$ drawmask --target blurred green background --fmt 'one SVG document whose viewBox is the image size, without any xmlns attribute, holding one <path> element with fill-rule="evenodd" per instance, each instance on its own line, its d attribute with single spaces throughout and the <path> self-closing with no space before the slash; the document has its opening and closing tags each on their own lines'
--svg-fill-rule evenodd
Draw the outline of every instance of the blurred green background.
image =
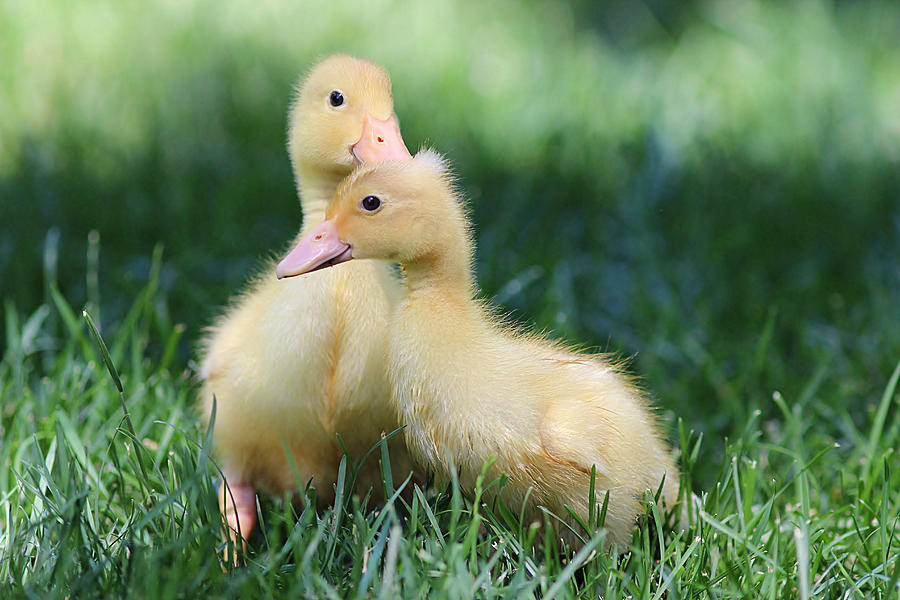
<svg viewBox="0 0 900 600">
<path fill-rule="evenodd" d="M 5 302 L 28 314 L 45 300 L 47 281 L 55 279 L 74 306 L 95 300 L 111 330 L 147 281 L 153 247 L 164 246 L 160 333 L 178 322 L 188 327 L 180 363 L 188 366 L 195 339 L 264 256 L 281 251 L 301 223 L 285 142 L 286 112 L 295 80 L 320 56 L 338 50 L 370 58 L 388 68 L 405 139 L 412 149 L 428 143 L 448 154 L 471 201 L 478 243 L 477 270 L 484 293 L 524 320 L 581 344 L 634 356 L 633 366 L 668 417 L 681 415 L 691 427 L 729 435 L 753 409 L 773 413 L 773 391 L 833 422 L 865 421 L 900 352 L 900 3 L 792 1 L 496 2 L 205 0 L 85 0 L 76 2 L 1 0 L 0 5 L 0 288 Z M 99 292 L 90 280 L 91 230 L 99 232 Z"/>
</svg>

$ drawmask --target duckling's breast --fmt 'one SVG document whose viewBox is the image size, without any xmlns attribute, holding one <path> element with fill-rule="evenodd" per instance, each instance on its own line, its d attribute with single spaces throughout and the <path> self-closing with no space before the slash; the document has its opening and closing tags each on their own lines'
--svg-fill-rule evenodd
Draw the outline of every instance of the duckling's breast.
<svg viewBox="0 0 900 600">
<path fill-rule="evenodd" d="M 395 429 L 389 405 L 385 369 L 385 343 L 388 303 L 389 270 L 383 265 L 361 261 L 283 281 L 265 277 L 224 317 L 207 342 L 203 402 L 207 420 L 211 414 L 213 394 L 217 398 L 215 443 L 228 468 L 265 488 L 280 490 L 296 486 L 285 448 L 289 449 L 304 481 L 312 476 L 318 481 L 332 479 L 340 455 L 335 434 L 339 432 L 351 453 L 362 454 L 378 441 L 381 431 Z"/>
<path fill-rule="evenodd" d="M 326 406 L 323 425 L 326 429 L 340 433 L 351 453 L 365 452 L 378 440 L 382 432 L 388 433 L 396 428 L 396 416 L 390 405 L 387 375 L 387 330 L 391 305 L 391 286 L 398 285 L 392 277 L 389 264 L 372 261 L 353 261 L 329 270 L 332 278 L 333 319 L 327 357 L 327 372 L 324 377 Z"/>
</svg>

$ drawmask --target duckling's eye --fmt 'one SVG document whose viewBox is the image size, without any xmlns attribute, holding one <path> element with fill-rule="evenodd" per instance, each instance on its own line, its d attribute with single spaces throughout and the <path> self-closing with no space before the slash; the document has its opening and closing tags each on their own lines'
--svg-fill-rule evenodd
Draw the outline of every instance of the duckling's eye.
<svg viewBox="0 0 900 600">
<path fill-rule="evenodd" d="M 361 205 L 364 210 L 372 212 L 378 210 L 381 206 L 382 202 L 378 197 L 371 195 L 366 197 L 361 201 Z"/>
<path fill-rule="evenodd" d="M 329 97 L 330 104 L 334 107 L 338 107 L 344 104 L 344 97 L 342 93 L 338 90 L 332 90 Z"/>
</svg>

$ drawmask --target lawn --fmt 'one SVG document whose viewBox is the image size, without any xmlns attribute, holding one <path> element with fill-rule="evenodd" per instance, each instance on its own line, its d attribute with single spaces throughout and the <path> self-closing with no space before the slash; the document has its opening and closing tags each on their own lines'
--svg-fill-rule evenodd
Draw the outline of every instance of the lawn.
<svg viewBox="0 0 900 600">
<path fill-rule="evenodd" d="M 0 597 L 212 597 L 891 598 L 900 596 L 900 147 L 900 4 L 812 1 L 490 3 L 189 1 L 158 2 L 0 2 L 0 337 Z M 278 498 L 261 498 L 263 526 L 241 566 L 223 571 L 217 559 L 222 527 L 215 501 L 216 463 L 194 413 L 196 340 L 263 257 L 280 252 L 299 227 L 300 215 L 284 143 L 285 117 L 293 83 L 317 56 L 339 50 L 370 57 L 389 69 L 404 136 L 411 148 L 430 143 L 448 155 L 469 199 L 478 244 L 476 270 L 484 295 L 519 319 L 573 342 L 622 354 L 654 398 L 682 465 L 682 487 L 700 498 L 684 531 L 669 526 L 651 503 L 628 553 L 618 557 L 594 551 L 602 532 L 581 553 L 556 553 L 541 524 L 519 523 L 515 508 L 482 503 L 467 490 L 410 487 L 367 510 L 340 485 L 335 508 L 322 512 Z M 377 447 L 367 460 L 388 469 L 389 458 Z M 357 463 L 342 464 L 340 482 L 351 483 Z"/>
</svg>

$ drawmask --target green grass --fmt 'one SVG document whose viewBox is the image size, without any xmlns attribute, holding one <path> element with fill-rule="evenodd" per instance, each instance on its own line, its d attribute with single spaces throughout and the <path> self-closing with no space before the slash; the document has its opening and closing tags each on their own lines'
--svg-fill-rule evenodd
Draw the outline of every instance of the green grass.
<svg viewBox="0 0 900 600">
<path fill-rule="evenodd" d="M 719 453 L 679 419 L 684 488 L 695 490 L 701 499 L 685 532 L 662 526 L 666 519 L 653 508 L 636 532 L 631 552 L 619 558 L 592 551 L 600 536 L 575 556 L 557 553 L 538 524 L 519 523 L 514 510 L 479 502 L 452 485 L 445 490 L 413 488 L 411 496 L 396 492 L 375 510 L 361 510 L 359 499 L 342 493 L 355 465 L 341 464 L 336 508 L 322 512 L 278 498 L 262 498 L 262 526 L 241 566 L 222 573 L 218 560 L 223 526 L 215 499 L 216 465 L 208 454 L 209 436 L 190 414 L 193 388 L 188 372 L 171 366 L 170 349 L 182 331 L 162 329 L 164 297 L 155 286 L 158 268 L 121 325 L 97 337 L 51 283 L 51 302 L 28 316 L 6 307 L 7 351 L 0 368 L 3 431 L 0 512 L 0 593 L 4 597 L 111 597 L 131 595 L 159 598 L 198 596 L 435 597 L 635 597 L 896 598 L 900 573 L 900 464 L 900 411 L 896 406 L 899 365 L 875 402 L 875 417 L 859 429 L 846 413 L 830 419 L 812 407 L 814 397 L 826 404 L 841 389 L 826 389 L 825 364 L 806 381 L 806 392 L 799 398 L 772 397 L 778 416 L 763 422 L 756 412 Z"/>
<path fill-rule="evenodd" d="M 107 0 L 0 2 L 0 340 L 0 597 L 393 596 L 446 597 L 890 598 L 900 596 L 900 477 L 897 366 L 900 359 L 900 119 L 900 5 L 893 2 L 529 2 L 307 2 L 191 1 L 148 4 Z M 215 502 L 216 467 L 194 416 L 193 343 L 263 255 L 283 247 L 300 223 L 283 137 L 291 85 L 316 56 L 335 49 L 369 56 L 389 68 L 405 137 L 412 148 L 429 141 L 448 154 L 471 201 L 478 249 L 476 267 L 485 294 L 520 318 L 567 339 L 632 356 L 632 368 L 653 396 L 682 461 L 684 485 L 703 500 L 685 533 L 651 517 L 637 530 L 631 554 L 562 556 L 535 542 L 546 530 L 517 522 L 514 511 L 481 504 L 454 488 L 410 490 L 366 513 L 345 493 L 336 509 L 318 514 L 275 497 L 262 499 L 264 525 L 242 567 L 224 574 L 216 559 L 222 528 Z M 101 330 L 121 391 L 81 313 L 83 306 Z M 342 481 L 352 480 L 355 465 L 346 463 Z"/>
</svg>

